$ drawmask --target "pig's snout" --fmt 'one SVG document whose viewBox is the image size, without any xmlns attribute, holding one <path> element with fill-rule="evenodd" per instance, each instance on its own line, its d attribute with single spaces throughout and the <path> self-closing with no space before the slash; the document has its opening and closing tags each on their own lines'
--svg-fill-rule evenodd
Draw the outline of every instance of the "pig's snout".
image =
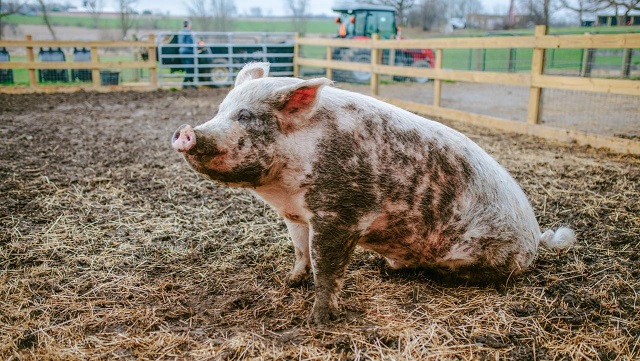
<svg viewBox="0 0 640 361">
<path fill-rule="evenodd" d="M 176 151 L 181 152 L 186 152 L 193 148 L 196 144 L 196 137 L 195 133 L 193 129 L 190 125 L 184 125 L 174 132 L 172 139 L 172 146 Z"/>
</svg>

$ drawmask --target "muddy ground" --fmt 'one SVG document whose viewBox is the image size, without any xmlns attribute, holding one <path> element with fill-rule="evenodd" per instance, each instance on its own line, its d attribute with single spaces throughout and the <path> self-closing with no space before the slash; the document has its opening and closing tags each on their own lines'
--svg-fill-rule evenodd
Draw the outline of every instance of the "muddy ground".
<svg viewBox="0 0 640 361">
<path fill-rule="evenodd" d="M 36 95 L 0 95 L 0 359 L 46 360 L 135 359 L 267 359 L 272 360 L 323 359 L 506 359 L 523 360 L 570 359 L 631 360 L 640 356 L 640 158 L 446 122 L 470 136 L 509 169 L 528 194 L 543 228 L 569 224 L 577 230 L 578 244 L 563 252 L 542 250 L 532 269 L 498 289 L 444 284 L 421 271 L 390 271 L 377 255 L 359 249 L 351 263 L 340 301 L 342 318 L 328 328 L 311 327 L 305 322 L 313 302 L 313 285 L 290 289 L 284 280 L 293 262 L 293 250 L 282 221 L 259 201 L 240 191 L 227 189 L 196 177 L 171 149 L 168 143 L 173 130 L 183 123 L 197 124 L 211 118 L 226 89 L 178 92 Z"/>
</svg>

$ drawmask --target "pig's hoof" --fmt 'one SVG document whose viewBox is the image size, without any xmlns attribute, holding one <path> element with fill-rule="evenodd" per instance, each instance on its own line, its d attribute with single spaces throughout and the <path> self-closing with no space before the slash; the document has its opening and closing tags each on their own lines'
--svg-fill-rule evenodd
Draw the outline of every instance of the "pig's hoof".
<svg viewBox="0 0 640 361">
<path fill-rule="evenodd" d="M 339 315 L 338 309 L 335 309 L 327 307 L 319 308 L 315 306 L 309 318 L 309 323 L 315 325 L 320 326 L 327 325 L 333 321 L 337 320 Z"/>
<path fill-rule="evenodd" d="M 308 283 L 310 279 L 310 275 L 307 273 L 300 273 L 296 274 L 290 274 L 287 278 L 287 285 L 290 287 L 295 288 L 300 287 L 307 284 Z"/>
</svg>

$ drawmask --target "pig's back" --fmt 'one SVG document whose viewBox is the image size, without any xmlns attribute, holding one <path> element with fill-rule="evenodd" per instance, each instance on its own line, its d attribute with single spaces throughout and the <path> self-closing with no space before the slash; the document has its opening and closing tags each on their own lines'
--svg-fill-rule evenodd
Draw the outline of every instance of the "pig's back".
<svg viewBox="0 0 640 361">
<path fill-rule="evenodd" d="M 380 101 L 361 95 L 331 88 L 323 90 L 317 117 L 324 124 L 323 136 L 318 142 L 313 166 L 314 186 L 306 195 L 313 212 L 335 216 L 362 235 L 361 245 L 397 260 L 398 265 L 426 265 L 439 263 L 464 264 L 479 248 L 494 249 L 492 257 L 499 261 L 509 256 L 518 258 L 518 264 L 524 268 L 531 262 L 536 251 L 540 231 L 532 209 L 522 190 L 505 169 L 470 139 L 457 131 Z"/>
</svg>

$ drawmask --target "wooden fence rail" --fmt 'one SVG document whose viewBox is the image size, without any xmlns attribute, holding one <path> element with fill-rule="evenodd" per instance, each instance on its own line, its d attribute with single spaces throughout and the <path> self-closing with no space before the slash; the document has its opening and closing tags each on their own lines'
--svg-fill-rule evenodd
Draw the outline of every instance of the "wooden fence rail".
<svg viewBox="0 0 640 361">
<path fill-rule="evenodd" d="M 72 91 L 85 88 L 94 89 L 104 89 L 117 90 L 123 88 L 119 86 L 106 86 L 101 84 L 100 75 L 100 70 L 107 69 L 149 69 L 149 82 L 137 84 L 137 88 L 157 89 L 157 69 L 155 37 L 152 33 L 146 41 L 52 41 L 32 40 L 31 36 L 27 35 L 25 40 L 0 40 L 0 48 L 25 48 L 27 61 L 0 62 L 0 69 L 27 69 L 29 73 L 29 87 L 25 89 L 20 87 L 3 87 L 2 92 L 23 92 L 44 91 L 48 92 L 65 91 Z M 91 70 L 92 86 L 55 86 L 38 84 L 36 70 L 59 69 L 71 69 L 86 69 Z M 70 48 L 73 47 L 90 49 L 91 61 L 83 62 L 55 61 L 36 61 L 34 48 Z M 147 61 L 113 61 L 101 62 L 98 53 L 98 49 L 127 48 L 131 49 L 146 48 L 149 55 Z"/>
<path fill-rule="evenodd" d="M 586 49 L 623 49 L 640 49 L 640 34 L 582 35 L 566 35 L 556 36 L 548 35 L 546 26 L 537 26 L 533 36 L 396 40 L 380 40 L 377 36 L 369 40 L 322 39 L 296 37 L 296 55 L 293 74 L 299 75 L 301 66 L 318 67 L 333 70 L 371 72 L 371 94 L 379 96 L 379 74 L 410 77 L 428 77 L 434 79 L 434 103 L 430 105 L 392 99 L 383 99 L 409 110 L 428 115 L 478 124 L 515 132 L 597 147 L 602 147 L 623 153 L 640 154 L 640 141 L 588 133 L 580 131 L 557 128 L 540 124 L 541 89 L 561 89 L 637 96 L 640 105 L 640 80 L 616 79 L 546 75 L 544 71 L 546 49 Z M 529 87 L 529 101 L 526 122 L 521 122 L 465 112 L 441 107 L 441 81 L 457 81 L 525 86 Z M 443 49 L 501 49 L 532 48 L 533 52 L 530 73 L 509 73 L 442 69 Z M 426 68 L 386 65 L 380 64 L 380 54 L 387 49 L 435 49 L 436 59 L 434 68 Z M 372 50 L 371 63 L 355 63 L 342 60 L 302 58 L 299 47 L 304 46 L 326 46 L 328 55 L 333 47 L 349 47 Z M 327 71 L 329 77 L 333 72 Z"/>
</svg>

